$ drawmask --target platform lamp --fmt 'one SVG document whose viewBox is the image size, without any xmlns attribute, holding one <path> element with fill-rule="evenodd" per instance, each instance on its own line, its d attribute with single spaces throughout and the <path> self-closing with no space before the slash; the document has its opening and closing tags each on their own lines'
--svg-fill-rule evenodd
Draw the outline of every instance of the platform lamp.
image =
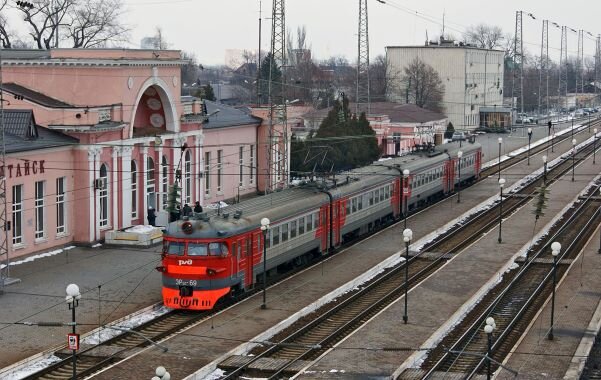
<svg viewBox="0 0 601 380">
<path fill-rule="evenodd" d="M 261 309 L 266 309 L 266 303 L 267 271 L 267 263 L 266 265 L 267 257 L 267 234 L 270 228 L 270 220 L 267 218 L 261 218 L 261 229 L 263 236 L 263 295 L 263 300 L 261 305 Z"/>
<path fill-rule="evenodd" d="M 458 182 L 457 199 L 457 203 L 460 203 L 460 199 L 461 181 L 461 168 L 463 152 L 462 151 L 458 151 L 457 153 L 458 161 Z"/>
<path fill-rule="evenodd" d="M 527 132 L 528 134 L 528 145 L 527 162 L 528 167 L 530 164 L 530 157 L 531 141 L 533 132 L 532 128 L 528 128 Z"/>
<path fill-rule="evenodd" d="M 413 236 L 411 229 L 405 229 L 403 232 L 403 240 L 405 244 L 405 284 L 404 307 L 404 311 L 403 320 L 404 324 L 408 324 L 408 282 L 409 270 L 408 272 L 409 266 L 409 247 Z"/>
<path fill-rule="evenodd" d="M 552 254 L 553 258 L 553 280 L 551 310 L 551 323 L 548 335 L 548 340 L 553 340 L 554 338 L 553 334 L 554 318 L 555 297 L 556 283 L 557 259 L 561 249 L 561 244 L 558 242 L 553 242 L 551 245 Z"/>
<path fill-rule="evenodd" d="M 409 169 L 404 169 L 403 172 L 403 178 L 404 184 L 403 191 L 407 191 L 407 195 L 403 194 L 402 195 L 405 199 L 405 204 L 404 202 L 405 209 L 403 215 L 404 213 L 404 229 L 407 229 L 407 216 L 408 212 L 409 192 L 409 177 L 410 173 Z"/>
<path fill-rule="evenodd" d="M 492 375 L 491 371 L 492 353 L 492 334 L 496 327 L 495 319 L 489 316 L 486 320 L 486 324 L 483 331 L 487 334 L 487 359 L 488 357 L 487 364 L 487 380 L 490 380 Z"/>
<path fill-rule="evenodd" d="M 546 155 L 544 155 L 542 156 L 543 164 L 543 184 L 547 185 L 546 184 L 547 176 L 547 159 L 548 159 Z"/>
<path fill-rule="evenodd" d="M 156 368 L 155 372 L 156 376 L 152 377 L 152 379 L 150 380 L 170 380 L 171 378 L 170 373 L 162 366 L 160 366 Z"/>
<path fill-rule="evenodd" d="M 593 164 L 596 164 L 596 144 L 598 129 L 596 128 L 593 129 L 594 134 L 593 139 L 593 148 L 594 146 L 593 153 Z"/>
<path fill-rule="evenodd" d="M 76 334 L 76 314 L 75 310 L 78 305 L 79 299 L 81 298 L 81 294 L 78 285 L 74 284 L 69 284 L 66 289 L 66 301 L 70 310 L 72 311 L 72 334 Z M 72 379 L 75 380 L 77 377 L 77 352 L 74 348 L 72 351 Z"/>
<path fill-rule="evenodd" d="M 501 179 L 500 174 L 501 176 L 501 151 L 502 141 L 503 141 L 502 137 L 499 137 L 498 140 L 499 149 L 498 162 L 498 177 L 499 181 Z"/>
<path fill-rule="evenodd" d="M 503 198 L 503 188 L 505 183 L 505 179 L 504 178 L 500 178 L 498 182 L 500 190 L 500 195 L 499 216 L 499 228 L 498 243 L 502 243 L 502 228 Z"/>
<path fill-rule="evenodd" d="M 577 143 L 576 139 L 572 139 L 572 147 L 573 145 L 572 154 L 572 177 L 571 179 L 573 183 L 575 179 L 574 173 L 575 167 L 575 162 L 576 144 Z"/>
</svg>

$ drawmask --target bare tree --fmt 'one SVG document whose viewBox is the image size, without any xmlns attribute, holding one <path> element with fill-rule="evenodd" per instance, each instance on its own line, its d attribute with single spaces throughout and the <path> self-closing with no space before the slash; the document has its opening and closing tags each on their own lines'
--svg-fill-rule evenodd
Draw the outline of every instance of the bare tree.
<svg viewBox="0 0 601 380">
<path fill-rule="evenodd" d="M 12 48 L 11 40 L 13 36 L 13 32 L 9 29 L 5 14 L 4 14 L 6 6 L 7 6 L 8 0 L 2 0 L 0 3 L 0 42 L 3 48 Z"/>
<path fill-rule="evenodd" d="M 386 57 L 382 55 L 378 55 L 375 59 L 370 66 L 370 90 L 371 100 L 376 102 L 385 101 L 388 88 L 388 81 L 391 79 L 387 77 L 388 71 L 388 67 Z"/>
<path fill-rule="evenodd" d="M 164 37 L 162 28 L 160 26 L 156 26 L 155 30 L 155 34 L 154 38 L 156 39 L 156 49 L 160 50 L 164 50 L 169 48 L 172 44 L 168 43 Z"/>
<path fill-rule="evenodd" d="M 77 0 L 33 0 L 33 8 L 23 7 L 16 8 L 24 14 L 24 20 L 29 26 L 29 34 L 33 39 L 38 49 L 48 49 L 58 47 L 56 35 L 58 33 L 61 26 L 65 26 L 64 22 L 69 20 L 67 16 L 75 6 Z"/>
<path fill-rule="evenodd" d="M 120 19 L 123 14 L 123 4 L 121 0 L 90 0 L 83 2 L 79 2 L 75 8 L 70 13 L 71 21 L 69 27 L 69 33 L 72 39 L 74 48 L 103 47 L 112 42 L 116 43 L 126 41 L 128 32 L 131 30 L 121 23 Z"/>
<path fill-rule="evenodd" d="M 504 47 L 505 36 L 501 28 L 498 26 L 483 24 L 479 24 L 477 25 L 473 25 L 469 27 L 464 34 L 464 38 L 467 43 L 475 44 L 479 48 L 491 49 L 502 48 Z"/>
<path fill-rule="evenodd" d="M 405 91 L 406 97 L 406 102 L 418 105 L 420 107 L 439 112 L 443 109 L 442 104 L 442 100 L 445 90 L 444 85 L 439 75 L 431 66 L 416 58 L 404 69 L 404 74 L 401 80 L 401 83 Z"/>
</svg>

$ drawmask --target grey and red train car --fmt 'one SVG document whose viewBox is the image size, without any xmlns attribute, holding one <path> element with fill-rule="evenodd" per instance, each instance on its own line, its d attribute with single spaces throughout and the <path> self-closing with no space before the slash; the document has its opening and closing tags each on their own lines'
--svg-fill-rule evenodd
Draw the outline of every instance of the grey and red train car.
<svg viewBox="0 0 601 380">
<path fill-rule="evenodd" d="M 263 271 L 263 244 L 267 249 L 267 273 L 301 264 L 312 257 L 326 254 L 348 240 L 370 232 L 414 209 L 453 192 L 460 182 L 464 184 L 477 179 L 481 170 L 482 156 L 481 146 L 476 143 L 465 143 L 461 148 L 455 144 L 440 145 L 433 150 L 417 152 L 375 163 L 337 176 L 337 181 L 330 182 L 328 186 L 309 184 L 276 192 L 231 205 L 223 209 L 199 214 L 169 224 L 164 234 L 164 246 L 161 265 L 157 269 L 162 272 L 162 295 L 165 306 L 176 309 L 211 310 L 221 298 L 234 293 L 247 291 L 260 282 Z M 270 227 L 265 242 L 259 225 L 262 218 L 270 219 Z M 409 176 L 401 175 L 405 169 L 409 170 Z M 460 150 L 464 153 L 460 159 L 457 154 Z"/>
</svg>

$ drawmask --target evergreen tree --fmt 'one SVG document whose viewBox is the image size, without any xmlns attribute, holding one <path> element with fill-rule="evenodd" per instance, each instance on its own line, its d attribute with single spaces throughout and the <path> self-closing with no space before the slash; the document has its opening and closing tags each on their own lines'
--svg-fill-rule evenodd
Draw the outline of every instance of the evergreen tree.
<svg viewBox="0 0 601 380">
<path fill-rule="evenodd" d="M 291 164 L 293 171 L 302 172 L 311 172 L 315 166 L 316 171 L 328 171 L 332 166 L 334 171 L 347 170 L 370 164 L 378 158 L 380 153 L 374 131 L 370 126 L 365 114 L 363 112 L 358 118 L 350 112 L 348 99 L 343 97 L 342 102 L 336 101 L 332 109 L 322 123 L 315 136 L 304 141 L 293 141 L 291 147 L 292 151 Z M 323 159 L 325 153 L 325 161 Z"/>
<path fill-rule="evenodd" d="M 277 65 L 273 58 L 273 56 L 270 51 L 264 58 L 261 64 L 261 69 L 258 74 L 258 78 L 260 85 L 260 98 L 262 104 L 267 104 L 269 101 L 269 92 L 270 70 L 271 72 L 271 79 L 274 83 L 272 90 L 276 96 L 280 93 L 282 87 L 278 85 L 282 80 L 282 74 L 281 70 Z"/>
</svg>

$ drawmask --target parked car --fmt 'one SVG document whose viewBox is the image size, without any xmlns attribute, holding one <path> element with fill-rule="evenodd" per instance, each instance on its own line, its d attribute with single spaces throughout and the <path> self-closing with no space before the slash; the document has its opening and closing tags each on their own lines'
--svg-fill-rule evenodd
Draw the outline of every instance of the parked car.
<svg viewBox="0 0 601 380">
<path fill-rule="evenodd" d="M 466 140 L 466 136 L 464 132 L 454 132 L 451 139 L 453 141 L 464 141 Z"/>
</svg>

